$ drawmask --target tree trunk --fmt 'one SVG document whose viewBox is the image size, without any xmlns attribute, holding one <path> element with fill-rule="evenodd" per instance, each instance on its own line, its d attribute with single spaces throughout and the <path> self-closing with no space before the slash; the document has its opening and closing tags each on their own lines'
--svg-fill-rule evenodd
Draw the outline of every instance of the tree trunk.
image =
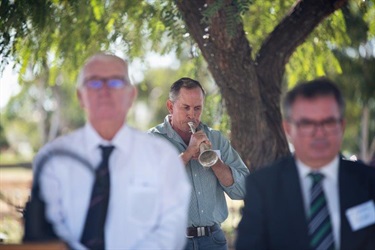
<svg viewBox="0 0 375 250">
<path fill-rule="evenodd" d="M 231 1 L 227 1 L 226 6 L 213 16 L 209 25 L 202 22 L 202 11 L 214 1 L 210 0 L 191 0 L 187 1 L 175 1 L 184 19 L 190 34 L 198 45 L 213 77 L 220 90 L 227 107 L 228 113 L 231 119 L 231 139 L 232 143 L 250 170 L 253 171 L 283 155 L 289 154 L 288 144 L 281 125 L 280 99 L 282 79 L 287 61 L 296 48 L 300 45 L 317 25 L 326 17 L 344 4 L 346 0 L 303 0 L 299 1 L 268 37 L 264 42 L 255 61 L 251 56 L 252 49 L 246 37 L 242 23 L 237 23 L 235 27 L 235 35 L 231 36 L 225 28 L 228 17 L 224 9 L 229 7 L 233 8 Z"/>
</svg>

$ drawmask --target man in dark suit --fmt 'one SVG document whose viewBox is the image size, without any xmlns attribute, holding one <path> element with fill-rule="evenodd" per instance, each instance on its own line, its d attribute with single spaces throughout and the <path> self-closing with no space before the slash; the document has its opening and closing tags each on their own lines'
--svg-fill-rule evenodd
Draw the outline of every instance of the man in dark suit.
<svg viewBox="0 0 375 250">
<path fill-rule="evenodd" d="M 283 105 L 284 119 L 283 123 L 284 129 L 295 150 L 293 156 L 284 158 L 250 175 L 247 180 L 245 203 L 242 219 L 238 227 L 237 250 L 244 249 L 278 249 L 282 250 L 327 249 L 375 249 L 375 170 L 358 162 L 344 160 L 339 154 L 345 125 L 343 117 L 345 106 L 339 89 L 329 79 L 321 78 L 313 81 L 299 84 L 286 95 Z"/>
</svg>

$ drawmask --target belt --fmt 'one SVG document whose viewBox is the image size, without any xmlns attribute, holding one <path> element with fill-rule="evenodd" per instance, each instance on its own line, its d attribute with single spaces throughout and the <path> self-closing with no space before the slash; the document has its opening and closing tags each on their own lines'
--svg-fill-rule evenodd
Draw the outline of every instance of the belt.
<svg viewBox="0 0 375 250">
<path fill-rule="evenodd" d="M 207 236 L 211 235 L 211 233 L 219 229 L 221 227 L 217 224 L 215 224 L 212 226 L 192 227 L 188 227 L 186 231 L 186 237 L 189 238 L 200 237 Z"/>
</svg>

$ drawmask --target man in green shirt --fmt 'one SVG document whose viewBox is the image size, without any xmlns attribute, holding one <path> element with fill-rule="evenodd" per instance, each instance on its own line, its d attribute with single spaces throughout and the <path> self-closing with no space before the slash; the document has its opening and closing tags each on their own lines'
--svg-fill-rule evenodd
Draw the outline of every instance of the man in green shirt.
<svg viewBox="0 0 375 250">
<path fill-rule="evenodd" d="M 244 198 L 245 192 L 245 180 L 249 172 L 239 155 L 233 148 L 230 143 L 220 132 L 209 127 L 201 122 L 201 116 L 204 105 L 205 91 L 199 82 L 189 78 L 181 78 L 171 86 L 167 103 L 169 114 L 165 118 L 164 122 L 149 130 L 151 134 L 167 139 L 177 148 L 180 153 L 180 157 L 186 167 L 189 179 L 193 188 L 192 191 L 189 210 L 187 234 L 188 241 L 186 249 L 227 249 L 227 243 L 223 232 L 219 225 L 228 217 L 228 211 L 226 202 L 224 192 L 232 199 L 240 200 Z M 200 152 L 200 145 L 203 143 L 209 145 L 218 154 L 219 158 L 215 164 L 210 167 L 203 167 L 198 160 Z M 188 122 L 193 122 L 193 132 Z"/>
</svg>

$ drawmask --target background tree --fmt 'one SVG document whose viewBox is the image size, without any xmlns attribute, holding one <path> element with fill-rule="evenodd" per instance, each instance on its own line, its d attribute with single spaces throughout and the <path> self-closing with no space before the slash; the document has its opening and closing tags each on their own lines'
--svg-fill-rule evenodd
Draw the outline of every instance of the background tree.
<svg viewBox="0 0 375 250">
<path fill-rule="evenodd" d="M 281 128 L 280 97 L 286 86 L 285 82 L 291 83 L 325 74 L 329 71 L 340 71 L 341 67 L 331 52 L 332 45 L 342 46 L 350 40 L 346 35 L 345 25 L 342 13 L 336 11 L 348 2 L 343 0 L 307 0 L 253 1 L 239 0 L 141 1 L 128 0 L 120 1 L 88 0 L 82 1 L 31 1 L 2 1 L 0 8 L 1 19 L 0 26 L 0 53 L 4 56 L 3 65 L 9 58 L 23 65 L 21 74 L 31 65 L 36 75 L 40 73 L 45 61 L 49 67 L 47 85 L 53 85 L 58 75 L 69 76 L 70 81 L 64 81 L 71 84 L 76 74 L 76 70 L 85 58 L 95 50 L 120 50 L 131 59 L 143 55 L 150 50 L 166 53 L 174 50 L 180 58 L 204 59 L 209 70 L 219 89 L 221 97 L 216 97 L 218 103 L 224 104 L 230 118 L 230 135 L 235 148 L 239 151 L 247 165 L 253 170 L 278 157 L 289 153 L 285 136 Z M 359 6 L 365 5 L 374 10 L 373 1 L 352 1 Z M 370 28 L 372 37 L 375 32 Z"/>
<path fill-rule="evenodd" d="M 287 142 L 281 126 L 280 100 L 283 78 L 286 64 L 292 54 L 322 20 L 344 5 L 346 1 L 339 0 L 325 1 L 305 0 L 297 2 L 288 13 L 276 26 L 264 41 L 258 51 L 254 53 L 245 32 L 240 16 L 246 9 L 246 1 L 209 1 L 197 0 L 195 1 L 177 1 L 176 3 L 182 14 L 190 32 L 196 41 L 225 100 L 229 115 L 231 119 L 232 142 L 237 150 L 241 153 L 247 165 L 253 170 L 266 163 L 288 153 Z M 202 22 L 205 16 L 209 18 L 209 23 Z"/>
<path fill-rule="evenodd" d="M 344 21 L 345 19 L 347 34 L 350 38 L 350 42 L 347 47 L 339 48 L 335 47 L 333 50 L 335 56 L 339 62 L 342 69 L 345 74 L 335 76 L 346 97 L 348 110 L 347 115 L 347 132 L 351 136 L 344 139 L 344 144 L 349 145 L 357 151 L 360 159 L 368 163 L 373 155 L 375 155 L 375 67 L 375 41 L 373 37 L 369 39 L 369 29 L 375 29 L 372 21 L 372 27 L 365 20 L 369 18 L 373 18 L 375 14 L 368 13 L 368 6 L 364 5 L 356 5 L 351 3 L 343 7 Z"/>
<path fill-rule="evenodd" d="M 9 146 L 8 140 L 7 139 L 5 135 L 3 126 L 0 122 L 0 151 L 7 149 Z"/>
<path fill-rule="evenodd" d="M 66 77 L 61 76 L 57 78 L 56 84 L 52 85 L 46 84 L 46 80 L 49 70 L 45 67 L 42 74 L 35 75 L 28 71 L 27 76 L 22 79 L 23 87 L 17 95 L 11 98 L 7 105 L 2 112 L 2 121 L 3 126 L 9 128 L 8 136 L 10 142 L 18 142 L 20 145 L 13 144 L 16 151 L 18 146 L 24 147 L 24 145 L 29 144 L 31 153 L 35 152 L 43 145 L 57 136 L 80 126 L 84 123 L 84 117 L 80 111 L 78 101 L 75 97 L 75 88 L 63 82 Z"/>
</svg>

